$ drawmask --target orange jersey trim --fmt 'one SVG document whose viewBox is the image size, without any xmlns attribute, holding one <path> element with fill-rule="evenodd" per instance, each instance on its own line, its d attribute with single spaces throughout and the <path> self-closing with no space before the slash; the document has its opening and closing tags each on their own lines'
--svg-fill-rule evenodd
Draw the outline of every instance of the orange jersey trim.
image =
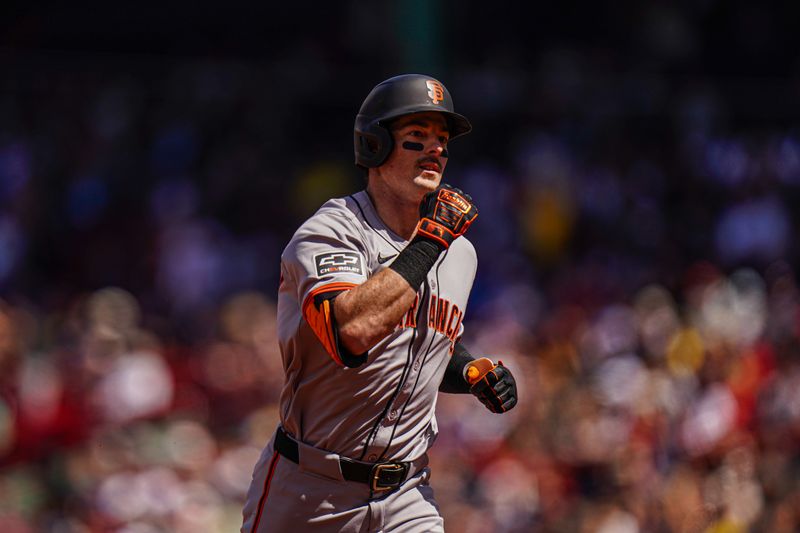
<svg viewBox="0 0 800 533">
<path fill-rule="evenodd" d="M 344 282 L 335 282 L 317 288 L 310 292 L 303 303 L 302 312 L 304 318 L 320 341 L 327 352 L 338 365 L 345 366 L 339 354 L 333 320 L 332 305 L 331 300 L 323 300 L 318 308 L 315 300 L 316 296 L 330 292 L 339 292 L 352 289 L 357 284 Z"/>
<path fill-rule="evenodd" d="M 261 497 L 259 501 L 256 517 L 251 529 L 251 533 L 256 533 L 258 529 L 263 512 L 264 506 L 268 495 L 271 482 L 276 467 L 278 462 L 279 455 L 277 451 L 275 451 L 272 457 L 267 475 L 265 479 L 264 486 Z"/>
</svg>

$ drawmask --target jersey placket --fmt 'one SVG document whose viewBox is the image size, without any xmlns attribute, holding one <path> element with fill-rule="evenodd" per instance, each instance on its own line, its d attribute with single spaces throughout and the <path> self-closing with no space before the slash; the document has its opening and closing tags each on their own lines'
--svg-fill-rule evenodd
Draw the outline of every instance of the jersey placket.
<svg viewBox="0 0 800 533">
<path fill-rule="evenodd" d="M 419 393 L 415 388 L 418 375 L 422 370 L 423 363 L 436 342 L 435 335 L 435 329 L 429 327 L 429 315 L 432 311 L 430 307 L 431 293 L 439 297 L 439 285 L 434 277 L 429 276 L 420 292 L 420 311 L 416 327 L 417 334 L 413 344 L 411 364 L 400 392 L 394 400 L 380 424 L 379 428 L 373 441 L 367 460 L 374 461 L 386 458 L 379 455 L 387 449 L 387 456 L 391 456 L 391 444 L 400 432 L 394 427 L 401 422 L 403 408 L 411 398 L 412 394 Z M 439 265 L 444 261 L 442 257 L 431 271 L 435 272 Z"/>
<path fill-rule="evenodd" d="M 374 462 L 385 458 L 384 451 L 390 456 L 392 441 L 398 434 L 394 427 L 400 423 L 402 410 L 413 394 L 418 374 L 421 370 L 423 359 L 433 340 L 430 336 L 434 332 L 427 327 L 429 308 L 430 292 L 430 279 L 423 286 L 419 295 L 419 311 L 416 323 L 416 332 L 411 350 L 411 359 L 406 369 L 404 381 L 399 392 L 388 407 L 369 446 L 369 452 L 365 458 L 367 461 Z"/>
</svg>

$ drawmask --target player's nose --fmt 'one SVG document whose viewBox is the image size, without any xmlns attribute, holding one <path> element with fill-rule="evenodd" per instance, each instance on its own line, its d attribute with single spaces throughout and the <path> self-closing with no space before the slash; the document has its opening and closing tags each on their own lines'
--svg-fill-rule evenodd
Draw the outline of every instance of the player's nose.
<svg viewBox="0 0 800 533">
<path fill-rule="evenodd" d="M 428 148 L 428 153 L 439 156 L 445 151 L 446 147 L 444 143 L 437 139 L 434 139 L 431 143 Z"/>
</svg>

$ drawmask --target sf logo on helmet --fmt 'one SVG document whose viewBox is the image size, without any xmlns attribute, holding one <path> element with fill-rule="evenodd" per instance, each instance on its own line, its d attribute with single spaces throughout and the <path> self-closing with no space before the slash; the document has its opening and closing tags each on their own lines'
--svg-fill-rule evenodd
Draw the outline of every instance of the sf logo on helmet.
<svg viewBox="0 0 800 533">
<path fill-rule="evenodd" d="M 444 100 L 444 91 L 443 87 L 439 82 L 432 80 L 427 80 L 426 84 L 428 88 L 428 95 L 431 100 L 433 104 L 438 104 Z"/>
</svg>

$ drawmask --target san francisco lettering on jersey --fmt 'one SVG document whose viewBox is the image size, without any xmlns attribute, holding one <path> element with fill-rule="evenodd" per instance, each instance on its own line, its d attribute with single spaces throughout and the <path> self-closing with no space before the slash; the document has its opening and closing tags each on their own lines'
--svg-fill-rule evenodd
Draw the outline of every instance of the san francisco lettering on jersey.
<svg viewBox="0 0 800 533">
<path fill-rule="evenodd" d="M 450 341 L 453 347 L 457 339 L 464 313 L 456 304 L 452 303 L 447 299 L 431 295 L 429 300 L 428 313 L 428 326 L 435 331 L 447 337 Z M 398 324 L 396 329 L 411 328 L 417 328 L 417 315 L 419 303 L 419 295 L 417 295 L 414 302 Z"/>
</svg>

